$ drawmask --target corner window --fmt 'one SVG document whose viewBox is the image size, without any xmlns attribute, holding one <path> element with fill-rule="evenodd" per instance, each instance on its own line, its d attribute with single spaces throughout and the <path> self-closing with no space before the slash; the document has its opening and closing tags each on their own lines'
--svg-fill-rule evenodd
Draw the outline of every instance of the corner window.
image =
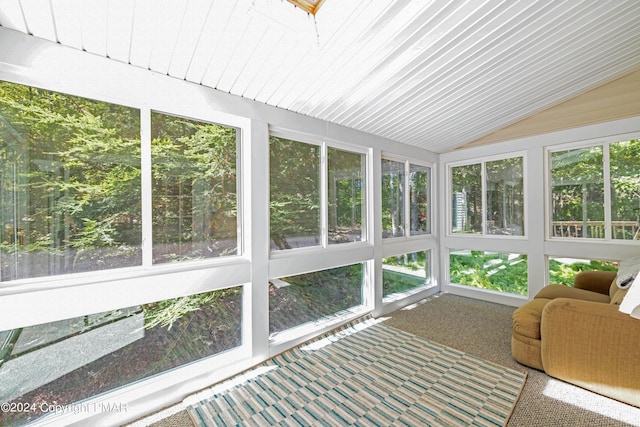
<svg viewBox="0 0 640 427">
<path fill-rule="evenodd" d="M 383 286 L 383 297 L 387 297 L 392 295 L 405 293 L 415 289 L 429 285 L 431 278 L 431 250 L 414 252 L 385 258 L 382 260 Z"/>
<path fill-rule="evenodd" d="M 450 167 L 450 181 L 451 185 L 450 200 L 451 204 L 450 217 L 450 234 L 467 234 L 513 236 L 523 236 L 525 232 L 524 185 L 524 157 L 511 157 L 508 158 L 467 165 L 455 166 Z"/>
<path fill-rule="evenodd" d="M 386 159 L 382 159 L 382 232 L 383 238 L 423 235 L 431 233 L 430 203 L 431 193 L 431 167 Z"/>
</svg>

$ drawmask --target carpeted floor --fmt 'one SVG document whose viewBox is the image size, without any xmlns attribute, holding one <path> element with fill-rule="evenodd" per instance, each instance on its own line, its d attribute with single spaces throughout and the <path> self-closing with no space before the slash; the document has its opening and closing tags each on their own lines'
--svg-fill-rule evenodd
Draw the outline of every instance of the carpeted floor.
<svg viewBox="0 0 640 427">
<path fill-rule="evenodd" d="M 577 427 L 609 427 L 640 426 L 640 409 L 595 394 L 571 385 L 552 379 L 542 372 L 524 367 L 512 359 L 510 347 L 512 307 L 447 294 L 426 299 L 417 304 L 389 315 L 385 324 L 519 371 L 528 373 L 526 383 L 507 426 L 512 427 L 546 427 L 550 426 Z M 194 425 L 182 406 L 178 405 L 135 425 L 151 425 L 155 427 L 190 427 Z"/>
</svg>

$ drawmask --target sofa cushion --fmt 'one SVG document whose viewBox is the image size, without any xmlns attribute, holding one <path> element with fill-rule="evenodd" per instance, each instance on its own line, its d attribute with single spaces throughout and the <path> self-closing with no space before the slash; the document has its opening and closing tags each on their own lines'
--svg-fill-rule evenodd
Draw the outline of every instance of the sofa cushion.
<svg viewBox="0 0 640 427">
<path fill-rule="evenodd" d="M 610 299 L 609 295 L 599 293 L 582 289 L 579 289 L 564 285 L 558 284 L 553 284 L 543 287 L 536 295 L 534 300 L 540 298 L 545 299 L 566 298 L 570 298 L 588 301 L 607 303 L 609 303 Z"/>
<path fill-rule="evenodd" d="M 540 328 L 541 318 L 544 307 L 551 299 L 537 298 L 528 302 L 514 311 L 512 318 L 513 326 L 513 332 L 532 339 L 539 340 L 541 339 Z"/>
</svg>

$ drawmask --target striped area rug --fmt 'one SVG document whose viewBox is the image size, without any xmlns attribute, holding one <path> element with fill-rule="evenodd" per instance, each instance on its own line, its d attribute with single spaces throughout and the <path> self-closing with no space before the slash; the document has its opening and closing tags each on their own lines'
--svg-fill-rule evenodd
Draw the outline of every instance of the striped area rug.
<svg viewBox="0 0 640 427">
<path fill-rule="evenodd" d="M 392 426 L 502 426 L 506 424 L 525 382 L 526 375 L 385 325 L 369 317 L 322 336 L 275 357 L 239 377 L 216 386 L 208 391 L 210 397 L 188 407 L 188 412 L 197 426 Z"/>
</svg>

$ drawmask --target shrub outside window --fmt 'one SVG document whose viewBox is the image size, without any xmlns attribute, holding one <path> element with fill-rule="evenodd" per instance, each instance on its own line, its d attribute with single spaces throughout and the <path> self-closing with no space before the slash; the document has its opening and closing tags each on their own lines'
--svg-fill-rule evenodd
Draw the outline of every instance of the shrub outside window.
<svg viewBox="0 0 640 427">
<path fill-rule="evenodd" d="M 527 256 L 522 254 L 450 249 L 450 282 L 478 288 L 497 291 L 519 295 L 527 295 L 528 291 L 527 266 Z"/>
<path fill-rule="evenodd" d="M 617 263 L 608 261 L 582 259 L 578 259 L 565 257 L 551 257 L 549 260 L 549 284 L 561 284 L 569 286 L 573 286 L 575 276 L 582 271 L 608 271 L 617 272 Z"/>
</svg>

